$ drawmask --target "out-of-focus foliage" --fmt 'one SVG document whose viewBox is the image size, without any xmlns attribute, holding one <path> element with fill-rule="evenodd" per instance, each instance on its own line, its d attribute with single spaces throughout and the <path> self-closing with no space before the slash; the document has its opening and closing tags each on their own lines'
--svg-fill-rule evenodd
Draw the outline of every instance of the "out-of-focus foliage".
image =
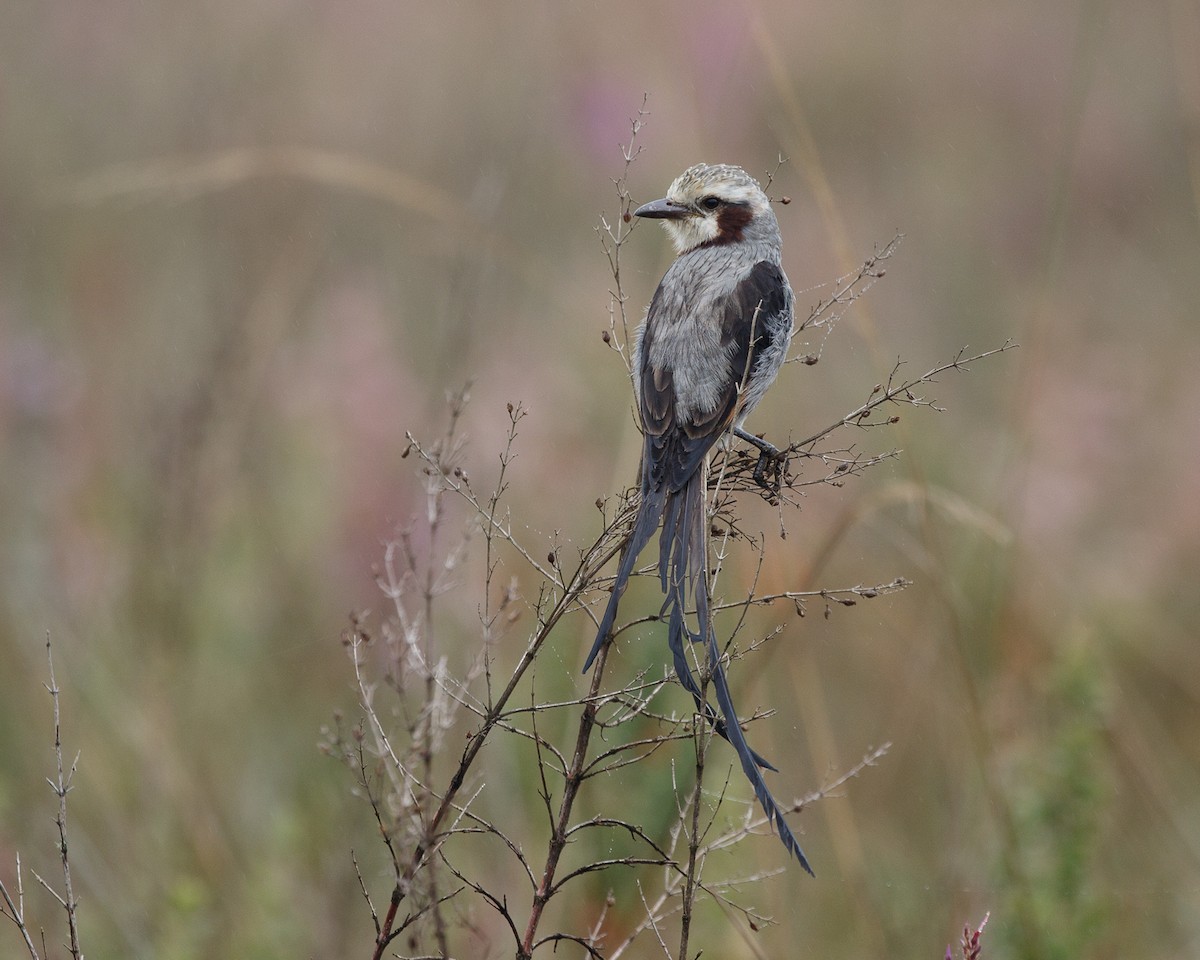
<svg viewBox="0 0 1200 960">
<path fill-rule="evenodd" d="M 789 275 L 803 310 L 898 229 L 908 235 L 883 282 L 831 333 L 801 346 L 821 362 L 788 367 L 752 426 L 779 440 L 806 435 L 862 401 L 900 355 L 918 372 L 970 346 L 1023 345 L 938 388 L 945 415 L 907 411 L 892 435 L 863 435 L 864 449 L 900 445 L 904 456 L 840 490 L 816 489 L 781 541 L 770 509 L 748 507 L 748 524 L 769 534 L 763 579 L 775 590 L 912 578 L 909 591 L 824 618 L 790 619 L 753 676 L 734 674 L 743 708 L 776 707 L 755 742 L 780 765 L 779 793 L 802 795 L 885 739 L 896 744 L 884 762 L 799 820 L 817 881 L 794 870 L 753 892 L 780 924 L 755 935 L 769 954 L 936 956 L 964 922 L 992 911 L 988 934 L 1016 955 L 1184 957 L 1200 945 L 1195 877 L 1200 866 L 1200 677 L 1195 570 L 1200 558 L 1200 242 L 1200 12 L 1188 2 L 962 3 L 292 3 L 276 0 L 174 4 L 61 0 L 0 8 L 0 876 L 9 877 L 14 853 L 53 859 L 44 634 L 53 633 L 68 749 L 82 751 L 72 806 L 73 856 L 88 954 L 163 958 L 367 955 L 371 936 L 349 852 L 371 859 L 373 826 L 343 770 L 316 750 L 321 724 L 356 702 L 339 636 L 349 611 L 382 604 L 371 575 L 385 537 L 423 503 L 403 434 L 440 432 L 446 392 L 473 380 L 465 461 L 482 488 L 495 473 L 510 399 L 529 408 L 510 473 L 512 516 L 537 537 L 585 544 L 600 526 L 593 502 L 633 480 L 638 446 L 623 367 L 602 342 L 612 280 L 592 226 L 613 203 L 629 121 L 648 92 L 650 115 L 630 182 L 638 199 L 654 199 L 683 167 L 700 159 L 774 171 Z M 642 225 L 623 253 L 631 314 L 639 313 L 670 254 L 661 234 Z M 478 598 L 468 582 L 448 643 L 476 638 Z M 588 636 L 559 637 L 563 685 L 575 676 Z M 716 918 L 705 955 L 750 955 Z M 764 838 L 745 871 L 782 865 L 778 843 Z M 755 574 L 732 560 L 724 586 L 733 594 Z M 657 653 L 623 645 L 630 671 Z"/>
</svg>

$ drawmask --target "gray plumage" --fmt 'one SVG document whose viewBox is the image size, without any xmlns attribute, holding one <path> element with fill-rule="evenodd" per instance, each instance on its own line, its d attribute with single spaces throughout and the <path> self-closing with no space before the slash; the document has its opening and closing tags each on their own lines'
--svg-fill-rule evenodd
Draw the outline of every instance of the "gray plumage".
<svg viewBox="0 0 1200 960">
<path fill-rule="evenodd" d="M 764 192 L 740 167 L 699 164 L 674 180 L 665 198 L 640 207 L 634 215 L 662 220 L 679 254 L 662 279 L 635 338 L 632 375 L 644 437 L 639 507 L 585 671 L 610 635 L 621 598 L 639 554 L 661 524 L 659 575 L 666 598 L 661 612 L 668 625 L 668 640 L 677 676 L 715 730 L 735 747 L 744 771 L 785 846 L 811 874 L 811 868 L 762 777 L 760 768 L 775 769 L 750 749 L 739 726 L 709 615 L 705 497 L 708 455 L 714 445 L 742 425 L 776 377 L 786 357 L 793 328 L 794 298 L 781 264 L 781 240 L 777 221 Z M 685 640 L 705 644 L 711 680 L 721 714 L 707 703 L 687 661 Z M 696 609 L 697 631 L 692 633 L 685 616 L 689 595 Z"/>
</svg>

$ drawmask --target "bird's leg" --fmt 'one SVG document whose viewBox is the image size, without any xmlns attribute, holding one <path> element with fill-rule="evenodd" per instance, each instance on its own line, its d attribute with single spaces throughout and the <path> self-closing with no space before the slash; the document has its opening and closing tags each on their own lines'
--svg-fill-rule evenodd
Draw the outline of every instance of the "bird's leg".
<svg viewBox="0 0 1200 960">
<path fill-rule="evenodd" d="M 763 438 L 753 435 L 739 427 L 735 426 L 732 431 L 734 435 L 758 448 L 760 452 L 759 458 L 753 473 L 753 479 L 762 488 L 778 493 L 782 484 L 785 453 Z M 772 465 L 774 476 L 773 482 L 767 480 L 766 475 L 768 464 Z"/>
</svg>

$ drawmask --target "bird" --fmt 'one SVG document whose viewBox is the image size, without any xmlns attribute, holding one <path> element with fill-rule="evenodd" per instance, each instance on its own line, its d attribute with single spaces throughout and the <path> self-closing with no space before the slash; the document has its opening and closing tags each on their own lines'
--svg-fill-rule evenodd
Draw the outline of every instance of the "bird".
<svg viewBox="0 0 1200 960">
<path fill-rule="evenodd" d="M 811 875 L 812 869 L 762 776 L 762 769 L 777 769 L 749 747 L 738 721 L 708 608 L 706 495 L 709 455 L 717 444 L 731 444 L 733 436 L 759 448 L 758 479 L 766 459 L 781 457 L 774 445 L 745 431 L 742 425 L 775 380 L 786 358 L 794 326 L 794 296 L 782 266 L 780 229 L 769 200 L 757 181 L 738 166 L 698 163 L 673 180 L 665 196 L 636 208 L 634 217 L 661 221 L 678 254 L 659 283 L 633 341 L 631 374 L 643 437 L 638 507 L 597 634 L 583 669 L 586 673 L 611 634 L 620 600 L 640 553 L 661 525 L 658 571 L 665 600 L 659 617 L 668 623 L 668 643 L 677 677 L 715 731 L 732 745 L 762 807 L 788 853 Z M 705 646 L 708 670 L 720 713 L 707 702 L 687 660 L 685 639 Z M 696 611 L 697 631 L 693 633 L 686 619 L 689 594 Z"/>
</svg>

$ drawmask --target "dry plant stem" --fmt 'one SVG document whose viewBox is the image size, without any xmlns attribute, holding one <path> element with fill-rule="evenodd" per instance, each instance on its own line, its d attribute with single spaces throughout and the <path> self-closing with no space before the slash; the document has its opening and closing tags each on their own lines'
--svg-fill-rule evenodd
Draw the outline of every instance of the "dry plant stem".
<svg viewBox="0 0 1200 960">
<path fill-rule="evenodd" d="M 807 318 L 795 327 L 795 334 L 814 327 L 823 327 L 830 332 L 848 307 L 865 294 L 872 286 L 886 275 L 886 270 L 879 265 L 893 256 L 904 238 L 904 234 L 896 234 L 882 249 L 878 249 L 871 257 L 867 258 L 855 273 L 846 275 L 835 281 L 835 289 L 833 294 L 815 305 Z M 820 355 L 809 355 L 789 358 L 788 362 L 816 363 Z M 836 307 L 844 308 L 836 312 L 832 312 Z"/>
<path fill-rule="evenodd" d="M 21 860 L 19 852 L 15 859 L 16 895 L 15 900 L 6 886 L 0 879 L 0 896 L 4 900 L 5 907 L 0 912 L 9 919 L 15 925 L 22 936 L 29 954 L 32 960 L 40 960 L 40 956 L 32 939 L 25 919 L 23 879 Z"/>
<path fill-rule="evenodd" d="M 422 773 L 421 780 L 422 785 L 417 796 L 418 816 L 422 819 L 435 798 L 429 786 L 433 781 L 433 745 L 438 733 L 436 703 L 438 699 L 437 672 L 433 667 L 433 644 L 435 601 L 439 586 L 436 566 L 431 562 L 426 569 L 422 593 L 423 609 L 425 708 L 422 712 L 417 742 L 421 745 L 420 760 Z M 436 942 L 441 956 L 448 956 L 448 944 L 445 919 L 441 904 L 435 860 L 430 866 L 427 882 Z M 444 487 L 432 477 L 426 488 L 429 543 L 432 552 L 442 526 Z M 469 384 L 451 400 L 451 414 L 441 445 L 442 450 L 452 451 L 455 433 L 469 394 Z"/>
<path fill-rule="evenodd" d="M 520 404 L 510 404 L 506 405 L 510 422 L 505 447 L 500 456 L 500 472 L 486 508 L 486 519 L 483 523 L 483 533 L 485 541 L 485 582 L 483 620 L 484 636 L 483 667 L 488 700 L 490 703 L 492 692 L 491 663 L 490 647 L 495 636 L 496 623 L 499 613 L 493 613 L 491 604 L 492 582 L 499 563 L 496 553 L 496 542 L 500 525 L 496 519 L 500 501 L 507 488 L 507 471 L 515 455 L 513 449 L 517 434 L 517 427 L 527 413 Z M 515 591 L 506 591 L 506 602 Z"/>
<path fill-rule="evenodd" d="M 66 912 L 68 922 L 70 955 L 77 960 L 82 960 L 79 938 L 77 911 L 78 902 L 74 894 L 68 851 L 67 832 L 67 797 L 78 762 L 78 754 L 67 772 L 64 768 L 61 733 L 60 691 L 57 685 L 54 672 L 51 640 L 47 634 L 46 646 L 49 680 L 47 688 L 52 698 L 54 722 L 56 766 L 57 780 L 49 782 L 58 799 L 56 822 L 59 836 L 59 849 L 63 875 L 64 893 L 62 897 L 55 896 Z M 48 885 L 47 889 L 54 893 Z"/>
<path fill-rule="evenodd" d="M 605 665 L 610 645 L 606 645 L 599 654 L 588 695 L 581 714 L 574 748 L 569 767 L 565 773 L 563 793 L 552 832 L 542 876 L 534 896 L 526 931 L 516 954 L 518 960 L 529 960 L 539 943 L 535 938 L 545 907 L 558 888 L 555 883 L 555 876 L 560 858 L 570 832 L 570 817 L 579 788 L 584 779 L 588 748 L 592 734 L 596 726 L 596 714 L 601 702 L 599 695 Z"/>
<path fill-rule="evenodd" d="M 64 762 L 61 729 L 61 715 L 60 694 L 54 671 L 51 636 L 46 634 L 46 651 L 49 681 L 45 686 L 52 698 L 54 726 L 54 747 L 56 762 L 56 774 L 54 779 L 46 778 L 58 800 L 55 822 L 58 833 L 58 848 L 63 877 L 63 891 L 61 895 L 43 878 L 34 871 L 34 877 L 65 911 L 68 928 L 68 949 L 73 960 L 83 960 L 79 937 L 77 907 L 78 901 L 74 894 L 67 835 L 67 798 L 78 763 L 78 754 L 68 770 Z M 29 930 L 24 911 L 24 891 L 20 855 L 16 859 L 16 899 L 0 880 L 0 896 L 5 904 L 0 912 L 11 920 L 21 934 L 30 957 L 37 960 L 46 953 L 43 933 L 42 955 L 38 952 Z"/>
<path fill-rule="evenodd" d="M 795 603 L 798 613 L 804 615 L 806 600 L 821 599 L 847 607 L 857 605 L 857 598 L 872 599 L 905 589 L 913 583 L 905 578 L 899 577 L 887 583 L 869 586 L 863 585 L 841 588 L 824 588 L 808 591 L 786 591 L 769 594 L 751 594 L 745 600 L 731 601 L 715 604 L 714 611 L 736 608 L 744 609 L 750 605 L 769 605 L 778 600 L 789 600 Z"/>
<path fill-rule="evenodd" d="M 938 375 L 949 370 L 965 371 L 972 364 L 1015 348 L 1017 344 L 1007 339 L 1000 347 L 966 357 L 966 348 L 961 349 L 952 360 L 937 366 L 917 378 L 897 382 L 897 376 L 903 361 L 897 361 L 887 379 L 886 383 L 876 385 L 867 401 L 844 416 L 838 421 L 802 440 L 789 445 L 787 452 L 791 453 L 800 452 L 844 426 L 855 426 L 863 428 L 888 424 L 893 421 L 868 421 L 869 415 L 878 407 L 887 403 L 914 406 L 926 406 L 941 412 L 935 401 L 916 396 L 911 391 L 920 385 L 935 382 Z"/>
<path fill-rule="evenodd" d="M 632 203 L 628 185 L 629 170 L 641 151 L 641 147 L 636 146 L 636 140 L 649 114 L 647 110 L 648 95 L 644 95 L 637 117 L 631 119 L 631 133 L 629 143 L 621 147 L 624 164 L 623 174 L 614 183 L 617 190 L 619 215 L 613 224 L 602 214 L 596 229 L 612 275 L 614 286 L 610 291 L 609 314 L 609 328 L 604 337 L 606 343 L 620 355 L 627 371 L 631 369 L 631 359 L 626 348 L 630 338 L 627 310 L 627 296 L 623 288 L 620 260 L 621 249 L 632 231 L 631 209 Z M 618 318 L 620 330 L 618 335 Z"/>
<path fill-rule="evenodd" d="M 621 960 L 640 936 L 648 930 L 653 931 L 665 956 L 671 956 L 662 938 L 660 925 L 682 909 L 682 894 L 687 872 L 679 868 L 669 870 L 660 893 L 652 900 L 648 900 L 639 881 L 646 915 L 607 956 L 609 960 Z M 770 920 L 731 900 L 724 891 L 733 891 L 784 871 L 777 870 L 718 882 L 705 882 L 697 875 L 696 886 L 723 907 L 741 914 L 756 928 L 769 924 Z M 749 814 L 753 807 L 747 805 L 748 813 L 741 822 L 700 845 L 697 850 L 697 862 L 701 871 L 705 860 L 710 853 L 730 848 L 771 826 L 765 816 Z M 798 812 L 831 795 L 849 780 L 855 778 L 887 754 L 891 745 L 887 743 L 871 751 L 847 771 L 790 805 L 789 812 Z M 691 809 L 685 806 L 675 830 L 682 830 L 684 816 L 691 818 Z M 693 792 L 692 803 L 698 796 Z"/>
<path fill-rule="evenodd" d="M 687 958 L 691 927 L 702 860 L 700 856 L 701 840 L 700 810 L 703 797 L 703 787 L 706 753 L 710 737 L 707 724 L 698 723 L 694 724 L 695 774 L 690 804 L 691 809 L 690 828 L 687 832 L 688 846 L 688 856 L 684 874 L 684 884 L 682 892 L 680 942 L 678 957 L 682 960 Z M 707 679 L 702 685 L 702 692 L 706 692 Z"/>
<path fill-rule="evenodd" d="M 438 803 L 427 820 L 424 833 L 400 870 L 378 932 L 372 960 L 380 960 L 386 947 L 400 933 L 395 927 L 396 917 L 417 873 L 425 866 L 430 854 L 438 845 L 447 815 L 455 808 L 455 802 L 468 774 L 489 736 L 501 721 L 511 698 L 551 633 L 563 616 L 579 604 L 583 593 L 593 586 L 598 572 L 621 548 L 620 532 L 627 511 L 605 530 L 584 556 L 570 581 L 564 584 L 555 574 L 514 543 L 523 557 L 549 580 L 564 587 L 557 601 L 541 619 L 506 684 L 481 714 L 481 725 L 469 737 L 458 765 Z M 487 526 L 508 542 L 513 543 L 510 532 L 472 492 L 464 477 L 455 478 L 447 471 L 443 476 L 447 488 L 467 500 Z M 442 471 L 442 464 L 434 452 L 424 447 L 410 435 L 409 440 L 413 448 L 431 468 Z"/>
<path fill-rule="evenodd" d="M 967 348 L 961 349 L 952 360 L 939 364 L 916 378 L 900 380 L 899 373 L 904 361 L 896 361 L 886 380 L 872 387 L 867 400 L 831 424 L 801 440 L 792 442 L 778 451 L 776 464 L 771 470 L 773 481 L 765 490 L 761 481 L 762 455 L 748 456 L 738 449 L 718 454 L 720 459 L 729 461 L 728 471 L 723 475 L 727 491 L 754 490 L 782 509 L 784 504 L 798 506 L 800 502 L 788 495 L 805 486 L 823 484 L 841 486 L 847 478 L 860 475 L 875 464 L 898 455 L 896 449 L 884 454 L 868 456 L 855 452 L 849 447 L 838 450 L 815 450 L 815 445 L 845 427 L 856 427 L 860 429 L 886 428 L 899 422 L 899 415 L 881 416 L 877 411 L 885 404 L 942 410 L 935 401 L 913 392 L 920 386 L 936 382 L 939 375 L 950 370 L 969 371 L 974 363 L 1018 347 L 1011 341 L 1005 341 L 1000 347 L 967 356 Z M 807 479 L 789 469 L 793 457 L 822 461 L 828 469 L 825 475 Z M 731 499 L 710 488 L 717 501 L 715 513 L 734 526 Z M 786 536 L 781 512 L 781 536 Z"/>
</svg>

